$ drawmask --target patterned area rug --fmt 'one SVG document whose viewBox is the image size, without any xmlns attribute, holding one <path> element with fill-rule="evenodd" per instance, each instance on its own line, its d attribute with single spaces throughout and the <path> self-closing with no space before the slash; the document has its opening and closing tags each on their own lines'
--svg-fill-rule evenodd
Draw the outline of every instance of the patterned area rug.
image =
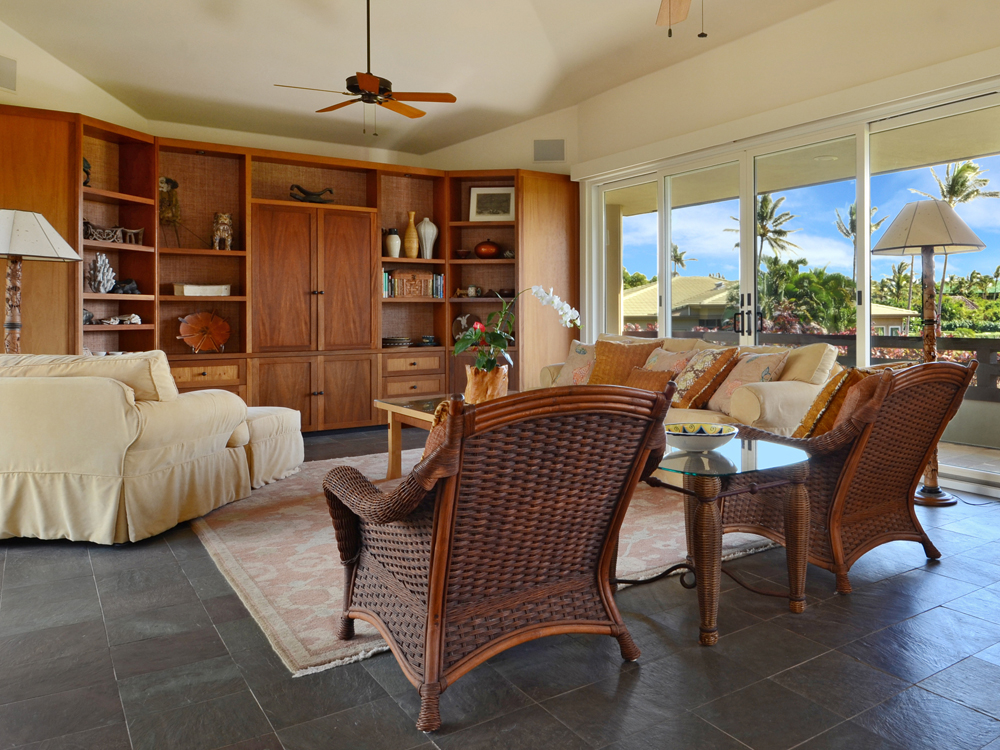
<svg viewBox="0 0 1000 750">
<path fill-rule="evenodd" d="M 305 463 L 298 474 L 253 492 L 250 498 L 225 506 L 192 523 L 192 527 L 288 668 L 297 676 L 363 659 L 388 649 L 372 626 L 357 620 L 355 639 L 339 642 L 334 635 L 343 604 L 343 574 L 321 482 L 333 465 L 352 465 L 374 480 L 386 476 L 387 454 L 372 455 Z M 645 579 L 684 559 L 686 552 L 682 495 L 640 484 L 634 495 L 621 531 L 618 570 L 620 578 Z M 750 534 L 726 534 L 722 554 L 728 559 L 774 546 L 767 540 Z M 403 475 L 420 459 L 421 449 L 403 452 Z"/>
</svg>

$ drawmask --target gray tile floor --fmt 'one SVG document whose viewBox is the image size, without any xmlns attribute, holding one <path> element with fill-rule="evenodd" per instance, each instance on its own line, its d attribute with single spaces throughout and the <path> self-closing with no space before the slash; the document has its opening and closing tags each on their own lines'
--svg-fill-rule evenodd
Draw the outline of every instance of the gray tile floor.
<svg viewBox="0 0 1000 750">
<path fill-rule="evenodd" d="M 721 639 L 714 649 L 698 647 L 696 595 L 670 580 L 620 591 L 617 601 L 644 656 L 635 664 L 622 663 L 612 638 L 562 636 L 535 641 L 504 652 L 455 683 L 442 697 L 443 730 L 427 736 L 413 729 L 419 699 L 389 654 L 293 680 L 187 525 L 145 542 L 112 548 L 77 543 L 10 540 L 0 543 L 0 748 L 71 749 L 304 750 L 315 748 L 532 748 L 699 749 L 958 749 L 1000 746 L 1000 503 L 966 495 L 969 505 L 918 511 L 945 558 L 928 563 L 916 544 L 890 543 L 866 555 L 853 569 L 854 594 L 836 597 L 831 574 L 810 568 L 808 607 L 803 615 L 789 615 L 782 601 L 752 594 L 727 582 L 720 611 Z M 308 436 L 309 460 L 384 451 L 384 429 Z M 783 552 L 775 550 L 733 562 L 731 567 L 760 585 L 784 583 Z M 406 430 L 405 447 L 418 447 L 427 433 Z"/>
</svg>

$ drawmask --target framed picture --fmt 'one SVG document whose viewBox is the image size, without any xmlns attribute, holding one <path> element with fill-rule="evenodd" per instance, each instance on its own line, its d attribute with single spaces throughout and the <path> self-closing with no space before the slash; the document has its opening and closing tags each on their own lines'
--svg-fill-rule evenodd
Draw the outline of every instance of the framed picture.
<svg viewBox="0 0 1000 750">
<path fill-rule="evenodd" d="M 515 187 L 486 187 L 478 188 L 471 188 L 469 221 L 513 221 L 515 217 Z"/>
</svg>

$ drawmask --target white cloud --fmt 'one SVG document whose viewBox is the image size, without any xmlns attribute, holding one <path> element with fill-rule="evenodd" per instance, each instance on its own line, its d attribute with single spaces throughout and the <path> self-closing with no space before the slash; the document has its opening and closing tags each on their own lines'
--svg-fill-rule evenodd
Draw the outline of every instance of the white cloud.
<svg viewBox="0 0 1000 750">
<path fill-rule="evenodd" d="M 638 245 L 651 245 L 655 249 L 658 237 L 658 231 L 657 227 L 658 213 L 653 213 L 624 217 L 622 239 L 624 248 L 628 248 Z"/>
<path fill-rule="evenodd" d="M 795 256 L 783 253 L 783 258 L 796 257 L 808 259 L 809 267 L 821 267 L 828 266 L 830 271 L 838 271 L 850 275 L 852 271 L 854 250 L 852 245 L 847 240 L 800 233 L 796 233 L 791 240 L 800 247 Z"/>
</svg>

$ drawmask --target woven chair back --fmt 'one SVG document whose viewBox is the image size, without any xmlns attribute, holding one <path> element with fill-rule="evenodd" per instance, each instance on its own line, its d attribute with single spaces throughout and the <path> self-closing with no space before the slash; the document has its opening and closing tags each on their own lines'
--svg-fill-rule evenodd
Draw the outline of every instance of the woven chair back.
<svg viewBox="0 0 1000 750">
<path fill-rule="evenodd" d="M 885 524 L 887 528 L 896 528 L 894 515 L 908 516 L 910 501 L 931 454 L 947 424 L 958 408 L 976 368 L 950 363 L 929 363 L 882 375 L 884 379 L 891 379 L 891 385 L 872 423 L 865 429 L 848 458 L 835 505 L 846 521 L 872 515 L 867 524 Z M 850 547 L 850 539 L 845 539 L 845 548 Z"/>
<path fill-rule="evenodd" d="M 466 422 L 453 514 L 450 562 L 445 587 L 445 669 L 498 636 L 538 622 L 577 619 L 605 620 L 607 616 L 598 596 L 580 596 L 597 588 L 599 566 L 610 558 L 605 549 L 617 536 L 617 527 L 633 491 L 652 436 L 661 431 L 668 400 L 661 394 L 625 389 L 590 386 L 538 391 L 478 406 Z M 592 601 L 592 619 L 580 612 L 581 601 Z M 483 627 L 483 616 L 488 614 L 490 625 Z"/>
</svg>

